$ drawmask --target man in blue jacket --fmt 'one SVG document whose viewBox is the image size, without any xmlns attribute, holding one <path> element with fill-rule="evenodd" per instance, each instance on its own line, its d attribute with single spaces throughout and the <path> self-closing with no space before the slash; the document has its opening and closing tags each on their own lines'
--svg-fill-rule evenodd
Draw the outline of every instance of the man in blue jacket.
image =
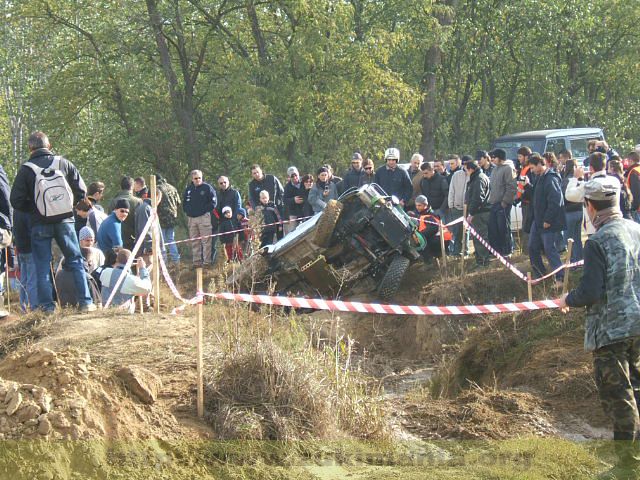
<svg viewBox="0 0 640 480">
<path fill-rule="evenodd" d="M 400 204 L 404 207 L 409 201 L 412 196 L 413 190 L 413 186 L 410 178 L 406 170 L 397 167 L 400 156 L 400 151 L 396 148 L 388 148 L 385 153 L 385 158 L 386 164 L 378 169 L 375 174 L 375 182 L 389 195 L 394 195 L 400 200 Z"/>
<path fill-rule="evenodd" d="M 191 173 L 192 182 L 188 185 L 184 193 L 183 200 L 183 209 L 188 218 L 189 237 L 192 239 L 198 238 L 198 240 L 191 240 L 191 244 L 194 266 L 210 265 L 212 261 L 212 215 L 217 203 L 217 198 L 215 190 L 210 184 L 204 182 L 202 171 L 194 169 Z"/>
<path fill-rule="evenodd" d="M 543 158 L 538 155 L 534 155 L 528 160 L 536 176 L 532 192 L 533 203 L 530 217 L 530 232 L 528 245 L 530 261 L 536 276 L 540 277 L 547 273 L 542 258 L 543 249 L 553 271 L 562 265 L 560 257 L 555 245 L 557 233 L 565 229 L 566 225 L 563 196 L 560 176 L 552 169 L 548 168 Z M 565 270 L 560 270 L 556 275 L 556 285 L 561 288 Z"/>
</svg>

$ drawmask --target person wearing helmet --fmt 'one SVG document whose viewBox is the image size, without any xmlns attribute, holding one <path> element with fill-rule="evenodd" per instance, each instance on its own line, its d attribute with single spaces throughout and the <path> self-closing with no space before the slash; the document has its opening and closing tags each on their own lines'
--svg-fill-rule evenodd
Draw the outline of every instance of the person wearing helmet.
<svg viewBox="0 0 640 480">
<path fill-rule="evenodd" d="M 396 148 L 388 148 L 385 152 L 385 164 L 377 169 L 375 175 L 375 182 L 389 195 L 395 195 L 399 200 L 403 207 L 411 198 L 413 190 L 412 182 L 406 170 L 397 167 L 400 157 L 400 151 Z"/>
</svg>

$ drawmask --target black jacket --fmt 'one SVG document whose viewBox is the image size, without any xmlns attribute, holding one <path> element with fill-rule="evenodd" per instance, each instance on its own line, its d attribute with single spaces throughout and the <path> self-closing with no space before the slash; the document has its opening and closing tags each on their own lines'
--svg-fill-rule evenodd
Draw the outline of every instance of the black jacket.
<svg viewBox="0 0 640 480">
<path fill-rule="evenodd" d="M 230 186 L 225 190 L 217 190 L 217 203 L 216 210 L 221 221 L 224 217 L 222 211 L 225 206 L 229 206 L 232 210 L 232 217 L 235 219 L 239 209 L 242 207 L 241 197 L 239 191 L 231 186 Z"/>
<path fill-rule="evenodd" d="M 406 203 L 410 200 L 413 192 L 413 187 L 407 171 L 397 166 L 394 170 L 389 169 L 386 165 L 383 165 L 377 169 L 375 175 L 375 182 L 389 195 L 394 195 Z"/>
<path fill-rule="evenodd" d="M 365 173 L 362 168 L 357 171 L 351 167 L 343 176 L 343 180 L 338 185 L 338 192 L 340 195 L 351 188 L 358 188 L 364 184 L 364 177 Z"/>
<path fill-rule="evenodd" d="M 249 202 L 252 208 L 255 208 L 260 205 L 260 191 L 264 190 L 269 193 L 269 200 L 275 204 L 276 206 L 281 208 L 283 205 L 283 198 L 284 190 L 279 179 L 273 175 L 264 173 L 262 181 L 258 181 L 254 179 L 248 184 Z"/>
<path fill-rule="evenodd" d="M 490 206 L 488 201 L 490 190 L 490 182 L 488 177 L 478 168 L 470 177 L 466 187 L 465 202 L 467 205 L 467 211 L 469 215 L 476 215 L 476 214 L 490 211 Z"/>
<path fill-rule="evenodd" d="M 421 194 L 427 197 L 430 207 L 435 211 L 448 206 L 448 195 L 449 183 L 445 177 L 436 172 L 431 178 L 421 178 L 419 185 L 419 189 Z"/>
<path fill-rule="evenodd" d="M 13 208 L 33 215 L 33 223 L 46 223 L 43 218 L 37 211 L 34 198 L 35 174 L 33 170 L 23 164 L 20 168 L 16 177 L 12 188 L 10 197 Z M 65 176 L 74 196 L 74 205 L 86 196 L 86 186 L 77 168 L 69 161 L 61 157 L 60 164 L 60 170 Z M 50 166 L 55 155 L 47 149 L 43 148 L 32 152 L 29 161 L 42 168 L 46 168 Z M 66 222 L 73 222 L 73 216 L 62 221 Z"/>
<path fill-rule="evenodd" d="M 232 244 L 236 235 L 243 232 L 228 233 L 241 228 L 235 216 L 231 218 L 222 217 L 220 221 L 219 228 L 219 233 L 221 233 L 220 239 L 223 244 Z"/>
<path fill-rule="evenodd" d="M 558 232 L 566 229 L 566 221 L 563 196 L 560 176 L 553 170 L 549 169 L 542 175 L 538 176 L 533 186 L 533 197 L 531 213 L 525 226 L 525 231 L 530 231 L 531 222 L 535 222 L 537 231 L 552 232 Z M 550 224 L 550 227 L 546 229 L 542 228 L 544 223 Z"/>
<path fill-rule="evenodd" d="M 285 184 L 283 197 L 285 209 L 285 217 L 293 216 L 300 217 L 304 216 L 304 204 L 299 204 L 295 203 L 295 196 L 306 197 L 309 195 L 304 195 L 303 191 L 305 190 L 304 184 L 300 183 L 296 186 L 290 181 Z"/>
<path fill-rule="evenodd" d="M 13 209 L 10 202 L 10 197 L 11 191 L 7 175 L 4 169 L 0 165 L 0 228 L 10 231 L 13 213 Z"/>
</svg>

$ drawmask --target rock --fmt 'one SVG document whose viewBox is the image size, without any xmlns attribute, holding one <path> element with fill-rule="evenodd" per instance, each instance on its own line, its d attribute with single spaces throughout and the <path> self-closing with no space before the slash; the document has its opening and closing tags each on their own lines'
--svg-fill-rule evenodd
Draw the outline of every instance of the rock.
<svg viewBox="0 0 640 480">
<path fill-rule="evenodd" d="M 34 367 L 40 365 L 45 365 L 50 363 L 57 358 L 57 354 L 51 350 L 43 348 L 36 351 L 27 359 L 26 364 L 28 368 Z"/>
<path fill-rule="evenodd" d="M 40 435 L 47 435 L 51 432 L 52 428 L 52 425 L 50 421 L 47 417 L 46 415 L 42 415 L 39 417 L 39 421 L 37 431 Z"/>
<path fill-rule="evenodd" d="M 6 409 L 6 415 L 9 416 L 13 415 L 18 409 L 21 405 L 23 397 L 21 393 L 16 390 L 12 390 L 7 395 L 5 399 Z"/>
<path fill-rule="evenodd" d="M 40 407 L 32 403 L 30 404 L 26 404 L 22 406 L 16 414 L 17 420 L 23 423 L 29 421 L 27 420 L 35 419 L 39 417 L 41 413 Z"/>
<path fill-rule="evenodd" d="M 128 366 L 120 369 L 116 375 L 122 379 L 128 389 L 145 404 L 152 404 L 156 401 L 158 392 L 162 387 L 162 383 L 160 377 L 154 373 L 142 367 L 136 366 Z"/>
<path fill-rule="evenodd" d="M 73 378 L 73 373 L 66 370 L 65 370 L 58 375 L 58 384 L 62 386 L 70 384 Z"/>
<path fill-rule="evenodd" d="M 70 428 L 71 424 L 64 414 L 60 412 L 55 411 L 48 414 L 48 418 L 54 428 L 61 429 L 65 429 Z"/>
</svg>

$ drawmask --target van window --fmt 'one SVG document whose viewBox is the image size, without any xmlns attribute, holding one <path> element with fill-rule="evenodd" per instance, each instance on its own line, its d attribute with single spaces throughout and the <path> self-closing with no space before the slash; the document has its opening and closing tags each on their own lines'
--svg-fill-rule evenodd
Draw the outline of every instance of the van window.
<svg viewBox="0 0 640 480">
<path fill-rule="evenodd" d="M 510 141 L 503 141 L 494 143 L 494 148 L 500 148 L 505 150 L 507 154 L 507 159 L 516 160 L 517 158 L 517 152 L 519 148 L 523 146 L 527 146 L 531 148 L 532 152 L 542 152 L 544 145 L 544 139 L 520 139 L 522 140 Z"/>
<path fill-rule="evenodd" d="M 593 139 L 598 140 L 601 138 L 595 138 L 575 138 L 570 140 L 570 149 L 572 152 L 574 158 L 585 158 L 588 154 L 587 143 Z"/>
<path fill-rule="evenodd" d="M 564 138 L 553 138 L 548 140 L 546 145 L 545 152 L 554 152 L 558 156 L 559 152 L 567 148 L 566 143 Z"/>
</svg>

